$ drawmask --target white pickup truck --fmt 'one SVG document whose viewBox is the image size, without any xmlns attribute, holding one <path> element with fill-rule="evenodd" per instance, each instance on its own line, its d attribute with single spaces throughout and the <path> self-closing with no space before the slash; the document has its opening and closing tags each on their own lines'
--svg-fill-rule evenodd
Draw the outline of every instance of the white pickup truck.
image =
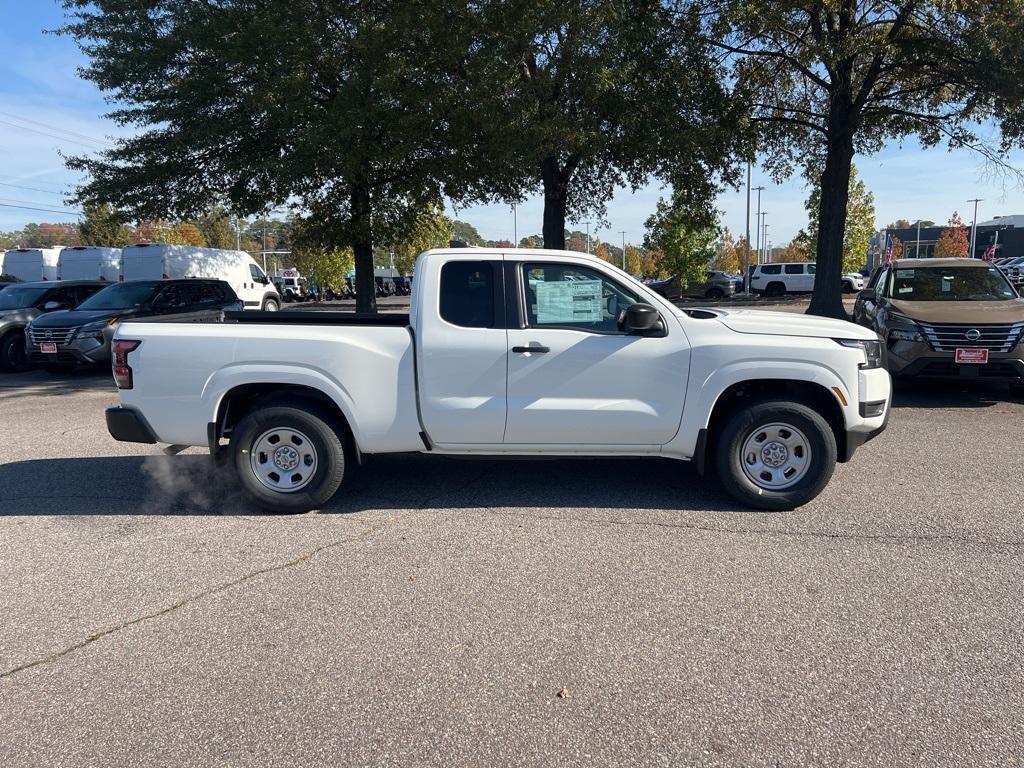
<svg viewBox="0 0 1024 768">
<path fill-rule="evenodd" d="M 429 251 L 419 256 L 410 314 L 365 316 L 315 312 L 239 313 L 218 324 L 121 323 L 113 343 L 113 371 L 122 406 L 107 410 L 108 431 L 117 440 L 208 447 L 215 458 L 233 464 L 245 491 L 257 505 L 275 512 L 305 512 L 326 503 L 343 483 L 347 468 L 365 455 L 401 452 L 502 456 L 650 456 L 692 461 L 700 474 L 713 465 L 726 490 L 746 506 L 786 511 L 814 499 L 829 481 L 835 464 L 886 427 L 892 382 L 880 363 L 877 335 L 852 323 L 788 313 L 678 308 L 610 264 L 579 253 L 544 250 L 449 249 Z"/>
</svg>

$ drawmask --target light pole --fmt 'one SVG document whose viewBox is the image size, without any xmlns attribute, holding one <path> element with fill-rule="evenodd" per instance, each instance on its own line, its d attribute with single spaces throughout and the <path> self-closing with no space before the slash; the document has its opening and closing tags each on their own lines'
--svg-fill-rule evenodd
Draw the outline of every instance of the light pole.
<svg viewBox="0 0 1024 768">
<path fill-rule="evenodd" d="M 513 247 L 519 248 L 517 233 L 517 203 L 513 202 L 511 205 L 513 216 L 513 231 L 514 235 L 513 240 Z"/>
<path fill-rule="evenodd" d="M 586 220 L 585 225 L 586 223 L 587 251 L 587 255 L 590 255 L 591 250 L 590 235 L 590 222 Z"/>
<path fill-rule="evenodd" d="M 622 267 L 623 271 L 626 271 L 626 262 L 625 239 L 625 231 L 619 231 L 622 236 Z"/>
<path fill-rule="evenodd" d="M 765 186 L 760 186 L 753 188 L 757 193 L 757 214 L 758 226 L 756 247 L 759 255 L 758 260 L 760 264 L 761 243 L 760 236 L 761 208 L 761 192 L 765 190 Z"/>
<path fill-rule="evenodd" d="M 919 218 L 917 221 L 916 250 L 915 248 L 915 258 L 920 258 L 920 235 L 921 221 Z"/>
<path fill-rule="evenodd" d="M 768 240 L 767 233 L 769 226 L 767 223 L 765 223 L 763 229 L 764 244 L 763 263 L 769 263 L 769 259 Z"/>
<path fill-rule="evenodd" d="M 751 172 L 751 162 L 748 161 L 747 173 L 746 210 L 745 249 L 745 260 L 744 281 L 745 293 L 749 294 L 750 288 L 750 214 Z"/>
<path fill-rule="evenodd" d="M 762 211 L 759 215 L 757 237 L 757 246 L 758 264 L 763 263 L 762 236 L 762 230 L 764 229 L 767 213 L 767 211 Z"/>
<path fill-rule="evenodd" d="M 970 241 L 970 249 L 969 258 L 975 258 L 976 238 L 977 214 L 978 204 L 983 199 L 973 199 L 966 202 L 974 202 L 974 214 L 972 222 L 972 227 Z"/>
</svg>

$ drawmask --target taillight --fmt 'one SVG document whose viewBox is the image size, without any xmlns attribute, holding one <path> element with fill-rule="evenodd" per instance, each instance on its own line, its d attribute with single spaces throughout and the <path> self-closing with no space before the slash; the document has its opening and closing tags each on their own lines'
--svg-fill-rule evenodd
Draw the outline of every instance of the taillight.
<svg viewBox="0 0 1024 768">
<path fill-rule="evenodd" d="M 141 342 L 137 340 L 117 339 L 112 342 L 112 370 L 117 389 L 133 389 L 132 369 L 128 364 L 128 354 L 139 346 Z"/>
</svg>

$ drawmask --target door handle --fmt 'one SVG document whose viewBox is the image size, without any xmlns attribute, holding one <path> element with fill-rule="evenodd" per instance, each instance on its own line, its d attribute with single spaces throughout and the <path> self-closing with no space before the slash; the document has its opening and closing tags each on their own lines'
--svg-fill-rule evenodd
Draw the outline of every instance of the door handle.
<svg viewBox="0 0 1024 768">
<path fill-rule="evenodd" d="M 550 351 L 549 347 L 543 346 L 516 346 L 512 348 L 512 352 L 517 353 L 546 353 Z"/>
</svg>

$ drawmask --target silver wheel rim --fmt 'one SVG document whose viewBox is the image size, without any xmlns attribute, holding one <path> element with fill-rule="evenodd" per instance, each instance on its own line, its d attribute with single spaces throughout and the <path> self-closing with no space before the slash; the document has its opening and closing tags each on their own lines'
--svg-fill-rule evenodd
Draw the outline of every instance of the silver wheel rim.
<svg viewBox="0 0 1024 768">
<path fill-rule="evenodd" d="M 278 308 L 276 302 L 267 302 L 265 307 L 265 311 L 271 312 L 275 312 Z"/>
<path fill-rule="evenodd" d="M 290 428 L 276 428 L 264 432 L 254 441 L 250 454 L 250 464 L 252 472 L 262 485 L 273 491 L 281 493 L 292 493 L 301 490 L 313 480 L 318 464 L 318 457 L 314 445 L 304 433 Z"/>
<path fill-rule="evenodd" d="M 744 441 L 740 458 L 744 473 L 753 484 L 765 490 L 784 490 L 798 483 L 808 472 L 811 464 L 812 454 L 808 439 L 799 429 L 785 423 L 772 423 L 759 426 L 752 430 Z"/>
</svg>

